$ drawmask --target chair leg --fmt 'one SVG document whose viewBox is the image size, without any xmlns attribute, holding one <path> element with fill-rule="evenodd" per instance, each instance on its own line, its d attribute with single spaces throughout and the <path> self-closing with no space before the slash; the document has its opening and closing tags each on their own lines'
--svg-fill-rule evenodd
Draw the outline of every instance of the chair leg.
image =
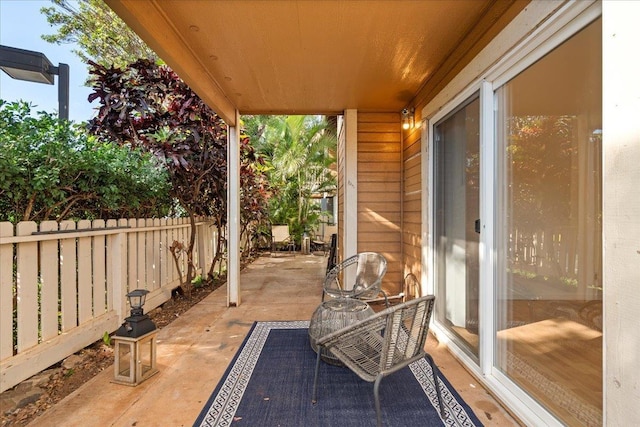
<svg viewBox="0 0 640 427">
<path fill-rule="evenodd" d="M 312 404 L 315 404 L 317 401 L 317 382 L 319 371 L 321 355 L 321 346 L 318 346 L 317 351 L 317 356 L 316 365 L 315 369 L 313 386 L 312 399 Z"/>
<path fill-rule="evenodd" d="M 381 381 L 383 377 L 382 375 L 378 375 L 374 383 L 374 397 L 376 413 L 377 423 L 377 427 L 381 427 L 382 426 L 381 415 L 381 408 L 379 398 L 379 386 Z"/>
<path fill-rule="evenodd" d="M 426 354 L 425 358 L 426 357 L 431 367 L 433 376 L 433 380 L 435 388 L 436 388 L 437 398 L 442 419 L 444 420 L 446 419 L 446 415 L 442 401 L 441 392 L 439 383 L 438 378 L 438 369 L 431 355 Z"/>
</svg>

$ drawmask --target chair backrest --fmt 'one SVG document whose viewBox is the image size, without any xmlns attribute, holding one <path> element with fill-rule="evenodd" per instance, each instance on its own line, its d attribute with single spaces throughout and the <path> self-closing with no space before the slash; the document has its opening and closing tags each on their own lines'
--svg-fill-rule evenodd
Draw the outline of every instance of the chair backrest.
<svg viewBox="0 0 640 427">
<path fill-rule="evenodd" d="M 362 252 L 348 258 L 333 267 L 326 275 L 323 287 L 325 292 L 330 295 L 340 297 L 356 297 L 364 299 L 375 298 L 380 292 L 382 279 L 386 272 L 387 266 L 386 258 L 381 254 L 373 252 Z"/>
<path fill-rule="evenodd" d="M 272 225 L 272 241 L 275 243 L 280 243 L 288 241 L 290 238 L 289 229 L 289 225 Z"/>
<path fill-rule="evenodd" d="M 425 352 L 424 348 L 429 328 L 429 324 L 435 301 L 435 297 L 432 295 L 412 300 L 387 309 L 387 322 L 384 334 L 384 339 L 380 361 L 380 371 L 391 371 L 395 367 L 401 365 L 406 361 L 423 356 Z"/>
<path fill-rule="evenodd" d="M 390 307 L 374 315 L 326 336 L 320 339 L 318 343 L 329 348 L 336 357 L 365 380 L 373 381 L 379 373 L 386 375 L 396 371 L 416 360 L 426 355 L 424 348 L 428 333 L 431 315 L 433 311 L 435 298 L 432 294 Z"/>
</svg>

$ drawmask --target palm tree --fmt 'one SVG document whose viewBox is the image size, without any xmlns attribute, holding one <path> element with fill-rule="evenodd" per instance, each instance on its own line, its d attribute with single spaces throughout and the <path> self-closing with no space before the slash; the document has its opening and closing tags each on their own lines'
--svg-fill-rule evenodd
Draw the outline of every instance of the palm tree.
<svg viewBox="0 0 640 427">
<path fill-rule="evenodd" d="M 335 177 L 330 168 L 335 161 L 334 156 L 336 144 L 335 132 L 327 132 L 327 122 L 323 116 L 272 116 L 261 121 L 264 126 L 253 124 L 246 126 L 258 134 L 255 139 L 256 151 L 264 157 L 268 166 L 268 175 L 272 187 L 279 189 L 271 199 L 270 217 L 273 223 L 286 223 L 291 225 L 293 233 L 297 237 L 317 224 L 319 217 L 319 208 L 312 200 L 312 196 L 330 188 L 335 188 Z"/>
</svg>

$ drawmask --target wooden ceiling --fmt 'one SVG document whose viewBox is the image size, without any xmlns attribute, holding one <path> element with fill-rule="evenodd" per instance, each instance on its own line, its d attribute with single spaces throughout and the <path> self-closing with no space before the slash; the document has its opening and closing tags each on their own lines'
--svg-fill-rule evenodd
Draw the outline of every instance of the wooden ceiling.
<svg viewBox="0 0 640 427">
<path fill-rule="evenodd" d="M 235 124 L 235 111 L 245 114 L 336 114 L 348 109 L 367 111 L 399 111 L 410 104 L 423 101 L 466 63 L 529 2 L 522 0 L 375 0 L 371 1 L 317 0 L 106 0 L 107 4 L 229 124 Z"/>
</svg>

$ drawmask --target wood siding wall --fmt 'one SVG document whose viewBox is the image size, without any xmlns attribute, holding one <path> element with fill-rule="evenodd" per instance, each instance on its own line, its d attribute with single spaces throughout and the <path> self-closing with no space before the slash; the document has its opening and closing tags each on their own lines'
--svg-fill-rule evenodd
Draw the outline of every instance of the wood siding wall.
<svg viewBox="0 0 640 427">
<path fill-rule="evenodd" d="M 381 253 L 387 258 L 388 268 L 383 283 L 383 288 L 391 294 L 396 294 L 400 291 L 403 278 L 402 239 L 401 228 L 402 207 L 401 200 L 401 164 L 401 133 L 399 113 L 359 113 L 358 119 L 358 252 L 372 251 Z"/>
<path fill-rule="evenodd" d="M 419 280 L 421 276 L 421 257 L 422 247 L 421 228 L 422 206 L 421 191 L 426 195 L 427 188 L 422 184 L 421 167 L 422 154 L 421 145 L 421 128 L 416 121 L 416 126 L 411 130 L 403 132 L 403 138 L 402 171 L 403 175 L 402 188 L 402 224 L 403 264 L 404 268 L 403 276 L 413 272 Z"/>
</svg>

